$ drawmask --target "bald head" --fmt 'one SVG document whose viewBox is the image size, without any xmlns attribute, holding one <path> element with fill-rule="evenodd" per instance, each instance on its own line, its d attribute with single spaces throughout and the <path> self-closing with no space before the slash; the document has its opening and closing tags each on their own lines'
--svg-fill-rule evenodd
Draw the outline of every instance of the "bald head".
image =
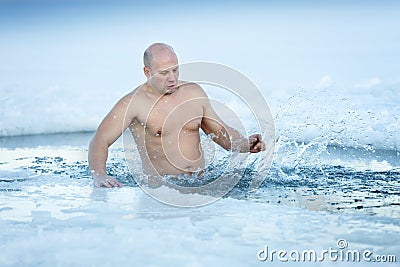
<svg viewBox="0 0 400 267">
<path fill-rule="evenodd" d="M 151 45 L 145 50 L 143 57 L 143 60 L 144 66 L 150 69 L 152 67 L 153 61 L 157 54 L 159 54 L 163 52 L 169 52 L 175 55 L 175 53 L 172 47 L 171 46 L 164 43 L 155 43 Z"/>
</svg>

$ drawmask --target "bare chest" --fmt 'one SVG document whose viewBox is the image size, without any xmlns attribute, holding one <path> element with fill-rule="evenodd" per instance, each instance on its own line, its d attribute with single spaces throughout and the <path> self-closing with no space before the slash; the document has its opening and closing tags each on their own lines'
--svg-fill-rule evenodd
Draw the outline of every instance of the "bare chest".
<svg viewBox="0 0 400 267">
<path fill-rule="evenodd" d="M 200 127 L 203 114 L 202 106 L 194 101 L 183 99 L 175 99 L 173 100 L 160 98 L 156 103 L 147 103 L 145 108 L 142 111 L 138 117 L 140 124 L 145 127 L 145 133 L 156 136 L 166 136 L 179 134 L 180 132 L 197 131 Z"/>
</svg>

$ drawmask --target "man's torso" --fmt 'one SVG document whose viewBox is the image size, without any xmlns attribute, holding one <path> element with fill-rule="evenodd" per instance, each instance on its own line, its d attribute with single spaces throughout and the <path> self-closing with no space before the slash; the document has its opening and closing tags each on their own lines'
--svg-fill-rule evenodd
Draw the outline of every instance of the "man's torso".
<svg viewBox="0 0 400 267">
<path fill-rule="evenodd" d="M 159 96 L 147 92 L 144 87 L 138 88 L 131 103 L 136 111 L 136 118 L 133 119 L 129 127 L 138 147 L 142 162 L 144 172 L 150 174 L 177 174 L 194 172 L 204 168 L 204 161 L 200 145 L 200 141 L 199 130 L 203 116 L 203 104 L 204 98 L 196 98 L 197 85 L 189 84 L 185 85 L 181 85 L 177 91 L 170 95 Z"/>
</svg>

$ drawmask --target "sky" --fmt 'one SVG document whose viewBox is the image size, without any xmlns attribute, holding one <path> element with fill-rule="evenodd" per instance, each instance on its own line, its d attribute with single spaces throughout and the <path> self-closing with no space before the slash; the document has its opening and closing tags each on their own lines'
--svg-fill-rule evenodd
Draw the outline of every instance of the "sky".
<svg viewBox="0 0 400 267">
<path fill-rule="evenodd" d="M 179 56 L 180 62 L 207 61 L 222 63 L 239 70 L 265 90 L 292 90 L 299 88 L 311 90 L 333 85 L 339 88 L 361 89 L 382 84 L 399 84 L 400 56 L 400 1 L 315 1 L 237 1 L 217 3 L 210 1 L 194 3 L 187 1 L 153 1 L 149 4 L 139 4 L 128 1 L 61 1 L 4 1 L 0 1 L 0 90 L 12 88 L 18 90 L 47 88 L 53 86 L 60 86 L 66 89 L 79 91 L 88 88 L 96 88 L 101 92 L 105 90 L 129 90 L 145 80 L 142 71 L 142 54 L 146 47 L 154 42 L 165 42 L 171 44 Z"/>
</svg>

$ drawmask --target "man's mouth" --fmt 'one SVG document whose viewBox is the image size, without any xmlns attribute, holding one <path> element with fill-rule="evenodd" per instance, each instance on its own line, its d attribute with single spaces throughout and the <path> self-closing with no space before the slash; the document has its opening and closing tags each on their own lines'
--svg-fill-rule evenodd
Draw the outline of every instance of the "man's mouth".
<svg viewBox="0 0 400 267">
<path fill-rule="evenodd" d="M 166 94 L 171 94 L 176 91 L 176 85 L 169 85 L 168 87 L 167 85 L 167 89 L 165 93 Z"/>
</svg>

